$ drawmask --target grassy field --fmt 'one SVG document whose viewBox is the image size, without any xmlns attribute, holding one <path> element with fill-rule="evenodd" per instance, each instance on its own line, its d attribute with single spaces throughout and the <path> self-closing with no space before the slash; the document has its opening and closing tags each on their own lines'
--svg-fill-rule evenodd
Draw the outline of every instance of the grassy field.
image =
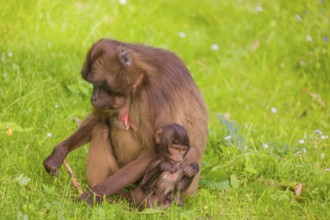
<svg viewBox="0 0 330 220">
<path fill-rule="evenodd" d="M 8 1 L 0 0 L 1 9 L 0 18 L 0 159 L 0 219 L 214 219 L 330 219 L 330 29 L 330 0 L 304 0 L 299 1 L 277 0 L 272 1 L 264 0 L 134 1 L 52 1 L 48 0 Z M 210 117 L 209 126 L 209 143 L 203 159 L 202 175 L 198 194 L 186 200 L 184 207 L 172 207 L 167 210 L 148 209 L 143 212 L 132 210 L 127 202 L 119 199 L 97 206 L 89 206 L 75 201 L 78 192 L 70 185 L 70 179 L 63 167 L 58 178 L 48 176 L 41 163 L 56 144 L 72 133 L 76 129 L 75 118 L 84 118 L 91 109 L 90 101 L 91 86 L 81 79 L 80 72 L 85 55 L 91 44 L 101 38 L 114 38 L 122 41 L 137 42 L 173 50 L 185 61 L 207 102 Z M 68 160 L 82 185 L 86 190 L 85 163 L 88 145 L 68 155 Z"/>
</svg>

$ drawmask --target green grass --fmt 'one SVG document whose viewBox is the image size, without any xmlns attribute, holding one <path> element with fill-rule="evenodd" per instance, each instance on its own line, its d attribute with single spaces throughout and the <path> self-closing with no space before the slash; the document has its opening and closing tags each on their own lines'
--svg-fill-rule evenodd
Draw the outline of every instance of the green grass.
<svg viewBox="0 0 330 220">
<path fill-rule="evenodd" d="M 330 137 L 330 101 L 330 2 L 314 0 L 298 1 L 276 0 L 176 1 L 129 1 L 124 6 L 115 1 L 0 1 L 0 57 L 0 159 L 0 219 L 167 219 L 330 219 Z M 84 117 L 91 109 L 89 101 L 91 86 L 82 80 L 79 73 L 86 53 L 92 43 L 103 37 L 132 42 L 137 42 L 173 50 L 185 61 L 207 102 L 210 116 L 208 148 L 203 159 L 202 176 L 198 194 L 186 200 L 185 207 L 172 207 L 167 210 L 148 210 L 144 212 L 132 211 L 126 201 L 118 199 L 111 203 L 93 207 L 75 201 L 77 192 L 71 187 L 69 177 L 62 167 L 59 178 L 53 178 L 47 175 L 42 165 L 43 159 L 49 155 L 54 145 L 72 133 L 76 127 L 74 119 Z M 88 145 L 68 155 L 68 160 L 82 185 L 86 190 L 85 161 Z M 292 190 L 300 182 L 304 186 L 300 196 L 296 196 Z M 230 121 L 222 119 L 225 113 L 230 113 Z M 312 97 L 310 93 L 315 93 L 325 104 Z M 210 50 L 213 44 L 218 44 L 218 50 Z M 179 36 L 180 31 L 186 34 L 184 38 Z M 257 6 L 261 6 L 263 10 L 258 13 Z M 323 135 L 316 132 L 317 128 Z"/>
</svg>

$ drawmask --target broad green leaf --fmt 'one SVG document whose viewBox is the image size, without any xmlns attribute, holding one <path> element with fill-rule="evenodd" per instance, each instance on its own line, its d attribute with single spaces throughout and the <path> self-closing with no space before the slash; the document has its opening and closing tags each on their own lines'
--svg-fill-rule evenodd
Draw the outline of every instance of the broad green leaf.
<svg viewBox="0 0 330 220">
<path fill-rule="evenodd" d="M 232 174 L 230 177 L 230 183 L 231 187 L 235 189 L 239 187 L 240 185 L 240 183 L 238 179 L 237 180 L 237 176 Z"/>
</svg>

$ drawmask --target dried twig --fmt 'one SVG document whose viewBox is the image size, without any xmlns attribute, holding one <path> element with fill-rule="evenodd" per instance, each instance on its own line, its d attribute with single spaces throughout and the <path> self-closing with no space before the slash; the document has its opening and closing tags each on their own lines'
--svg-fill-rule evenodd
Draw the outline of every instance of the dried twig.
<svg viewBox="0 0 330 220">
<path fill-rule="evenodd" d="M 82 190 L 80 185 L 75 176 L 71 168 L 65 159 L 63 162 L 63 164 L 68 172 L 71 178 L 72 185 L 78 190 L 79 196 L 82 194 L 83 194 L 83 190 Z"/>
<path fill-rule="evenodd" d="M 294 192 L 296 196 L 300 196 L 304 188 L 304 185 L 301 183 L 282 182 L 271 179 L 261 179 L 257 181 L 263 184 L 268 186 L 272 186 L 279 187 L 285 190 L 288 189 Z"/>
<path fill-rule="evenodd" d="M 302 92 L 303 92 L 308 95 L 322 107 L 325 107 L 326 105 L 325 103 L 320 96 L 321 95 L 312 92 L 308 89 L 306 88 L 302 88 Z"/>
</svg>

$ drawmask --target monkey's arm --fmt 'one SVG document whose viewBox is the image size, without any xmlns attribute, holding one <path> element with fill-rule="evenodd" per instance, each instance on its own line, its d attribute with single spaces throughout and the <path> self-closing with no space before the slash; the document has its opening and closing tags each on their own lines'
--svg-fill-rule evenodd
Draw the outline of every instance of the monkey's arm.
<svg viewBox="0 0 330 220">
<path fill-rule="evenodd" d="M 198 173 L 199 169 L 199 167 L 198 163 L 194 162 L 185 167 L 183 171 L 184 175 L 183 177 L 177 185 L 177 191 L 183 191 L 188 188 L 192 181 L 194 176 Z"/>
<path fill-rule="evenodd" d="M 58 174 L 59 169 L 65 158 L 69 152 L 73 150 L 90 141 L 90 140 L 92 136 L 92 132 L 95 126 L 99 120 L 99 118 L 93 114 L 91 114 L 86 118 L 75 132 L 69 137 L 65 140 L 59 144 L 55 146 L 52 153 L 44 160 L 44 166 L 47 172 L 52 175 L 57 174 Z"/>
</svg>

